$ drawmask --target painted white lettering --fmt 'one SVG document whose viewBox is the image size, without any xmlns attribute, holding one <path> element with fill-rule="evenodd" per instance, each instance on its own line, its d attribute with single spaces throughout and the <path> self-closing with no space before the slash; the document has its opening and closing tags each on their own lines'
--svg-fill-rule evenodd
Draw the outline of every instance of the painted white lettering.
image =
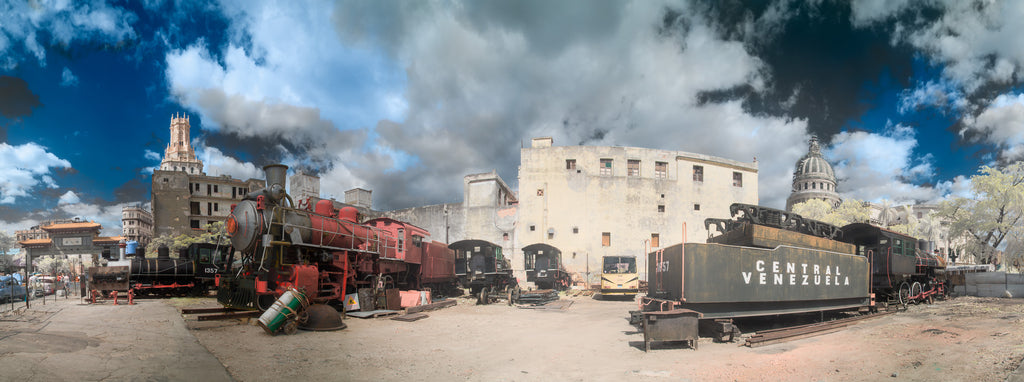
<svg viewBox="0 0 1024 382">
<path fill-rule="evenodd" d="M 830 269 L 832 267 L 828 266 L 825 266 L 825 273 L 826 275 L 830 275 L 831 274 Z"/>
<path fill-rule="evenodd" d="M 780 271 L 779 266 L 779 262 L 777 261 L 773 261 L 773 273 L 779 273 Z"/>
<path fill-rule="evenodd" d="M 766 285 L 766 273 L 760 273 L 759 283 L 762 285 Z"/>
<path fill-rule="evenodd" d="M 787 271 L 787 273 L 795 273 L 796 269 L 796 264 L 794 263 L 787 263 L 786 267 Z"/>
<path fill-rule="evenodd" d="M 815 264 L 813 267 L 813 273 L 817 275 L 818 274 L 820 274 L 819 265 Z"/>
<path fill-rule="evenodd" d="M 789 279 L 789 285 L 796 285 L 796 275 L 792 273 L 791 272 Z"/>
<path fill-rule="evenodd" d="M 752 275 L 752 272 L 741 272 L 743 278 L 745 282 L 745 284 L 749 284 L 750 283 L 750 279 Z"/>
<path fill-rule="evenodd" d="M 773 285 L 782 285 L 783 283 L 783 275 L 778 273 L 774 274 L 773 275 Z"/>
<path fill-rule="evenodd" d="M 764 261 L 762 260 L 757 260 L 755 264 L 755 267 L 758 272 L 763 272 L 765 271 L 764 266 Z"/>
<path fill-rule="evenodd" d="M 821 281 L 821 276 L 817 275 L 815 275 L 814 278 L 814 284 L 816 285 L 820 285 Z"/>
<path fill-rule="evenodd" d="M 836 266 L 835 269 L 835 275 L 838 276 L 840 275 L 839 266 Z"/>
<path fill-rule="evenodd" d="M 802 280 L 802 284 L 800 285 L 809 285 L 808 282 L 808 275 L 806 274 L 804 274 Z"/>
<path fill-rule="evenodd" d="M 831 276 L 825 276 L 825 285 L 831 285 Z"/>
<path fill-rule="evenodd" d="M 849 279 L 847 276 L 845 279 L 845 285 L 849 285 Z"/>
<path fill-rule="evenodd" d="M 807 273 L 807 264 L 803 263 L 805 264 L 801 264 L 802 268 L 802 273 Z"/>
</svg>

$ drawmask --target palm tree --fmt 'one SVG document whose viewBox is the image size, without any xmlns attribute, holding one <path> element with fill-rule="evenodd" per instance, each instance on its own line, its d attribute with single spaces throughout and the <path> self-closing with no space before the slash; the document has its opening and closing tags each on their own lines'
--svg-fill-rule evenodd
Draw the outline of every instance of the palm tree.
<svg viewBox="0 0 1024 382">
<path fill-rule="evenodd" d="M 894 224 L 898 218 L 898 214 L 896 209 L 889 200 L 883 199 L 880 210 L 878 218 L 879 223 L 884 227 L 890 226 Z"/>
</svg>

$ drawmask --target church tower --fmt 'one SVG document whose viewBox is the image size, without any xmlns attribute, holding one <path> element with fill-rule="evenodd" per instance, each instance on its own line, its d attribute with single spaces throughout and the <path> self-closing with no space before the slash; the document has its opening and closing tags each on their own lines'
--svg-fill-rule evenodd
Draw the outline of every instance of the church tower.
<svg viewBox="0 0 1024 382">
<path fill-rule="evenodd" d="M 160 166 L 160 170 L 167 171 L 183 171 L 189 174 L 194 174 L 199 175 L 203 174 L 203 163 L 198 160 L 190 143 L 190 123 L 188 115 L 179 117 L 177 114 L 171 118 L 170 131 L 170 139 Z"/>
<path fill-rule="evenodd" d="M 824 200 L 833 206 L 837 206 L 841 203 L 836 189 L 837 181 L 831 166 L 823 156 L 816 136 L 811 135 L 808 153 L 797 161 L 793 179 L 793 186 L 791 194 L 787 199 L 786 210 L 791 212 L 794 205 L 813 199 L 820 199 Z"/>
</svg>

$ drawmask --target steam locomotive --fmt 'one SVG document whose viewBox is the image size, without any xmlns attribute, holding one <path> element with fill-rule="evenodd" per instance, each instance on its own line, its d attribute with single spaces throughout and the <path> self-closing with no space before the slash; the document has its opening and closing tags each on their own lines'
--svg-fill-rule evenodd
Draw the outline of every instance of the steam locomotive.
<svg viewBox="0 0 1024 382">
<path fill-rule="evenodd" d="M 233 250 L 227 246 L 207 243 L 194 243 L 178 252 L 178 258 L 171 258 L 167 247 L 160 247 L 156 258 L 145 258 L 144 250 L 139 251 L 139 256 L 129 254 L 132 258 L 112 261 L 110 266 L 89 268 L 89 288 L 98 292 L 105 296 L 112 291 L 126 292 L 131 291 L 136 295 L 169 296 L 203 295 L 213 288 L 218 277 L 230 271 L 231 258 Z"/>
<path fill-rule="evenodd" d="M 387 218 L 378 218 L 359 224 L 357 208 L 346 206 L 337 211 L 330 200 L 322 200 L 304 209 L 297 208 L 285 191 L 287 165 L 269 165 L 264 167 L 268 187 L 250 193 L 233 207 L 225 225 L 233 247 L 240 252 L 241 267 L 220 279 L 217 294 L 219 303 L 232 308 L 265 310 L 282 294 L 291 288 L 303 291 L 312 303 L 343 303 L 346 295 L 360 288 L 386 289 L 392 287 L 415 289 L 431 287 L 441 291 L 455 290 L 454 253 L 446 245 L 429 239 L 429 232 L 411 224 Z"/>
</svg>

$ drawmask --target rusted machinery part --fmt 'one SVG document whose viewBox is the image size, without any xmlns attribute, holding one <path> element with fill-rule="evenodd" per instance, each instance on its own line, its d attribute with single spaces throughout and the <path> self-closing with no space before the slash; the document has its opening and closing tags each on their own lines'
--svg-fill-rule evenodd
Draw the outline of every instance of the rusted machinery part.
<svg viewBox="0 0 1024 382">
<path fill-rule="evenodd" d="M 340 314 L 331 306 L 324 304 L 314 304 L 306 308 L 304 312 L 307 316 L 305 322 L 298 325 L 298 329 L 313 331 L 329 331 L 345 329 L 347 325 L 343 323 Z"/>
</svg>

